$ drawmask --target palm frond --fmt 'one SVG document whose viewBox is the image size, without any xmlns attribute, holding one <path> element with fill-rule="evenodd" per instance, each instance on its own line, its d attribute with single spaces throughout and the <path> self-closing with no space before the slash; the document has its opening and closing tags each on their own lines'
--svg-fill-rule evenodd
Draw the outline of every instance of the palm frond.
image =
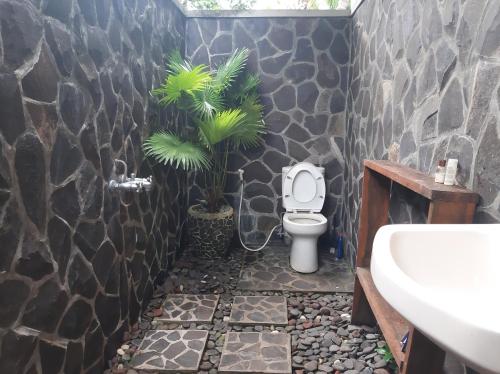
<svg viewBox="0 0 500 374">
<path fill-rule="evenodd" d="M 216 113 L 212 118 L 207 118 L 198 122 L 198 124 L 200 131 L 200 139 L 210 148 L 224 140 L 229 138 L 241 131 L 241 128 L 245 121 L 246 114 L 239 109 L 231 109 Z"/>
<path fill-rule="evenodd" d="M 143 147 L 146 155 L 154 158 L 156 161 L 165 165 L 170 164 L 177 168 L 181 168 L 187 170 L 207 169 L 209 167 L 210 163 L 208 156 L 199 146 L 188 141 L 184 141 L 174 134 L 165 131 L 156 133 L 149 137 L 144 143 Z"/>
<path fill-rule="evenodd" d="M 237 106 L 247 99 L 248 95 L 255 95 L 257 88 L 260 83 L 260 79 L 256 74 L 246 73 L 236 80 L 227 91 L 225 95 L 232 106 Z"/>
<path fill-rule="evenodd" d="M 174 75 L 179 73 L 182 71 L 187 71 L 192 69 L 192 66 L 189 60 L 185 59 L 183 59 L 179 50 L 175 50 L 168 56 L 167 63 L 167 73 L 170 74 L 174 74 Z"/>
<path fill-rule="evenodd" d="M 183 94 L 192 95 L 196 92 L 201 90 L 205 87 L 206 83 L 211 80 L 211 76 L 205 65 L 199 65 L 191 68 L 186 67 L 186 69 L 182 68 L 175 74 L 168 75 L 164 83 L 158 88 L 152 91 L 152 95 L 159 97 L 159 103 L 165 105 L 177 102 Z"/>
<path fill-rule="evenodd" d="M 256 94 L 247 97 L 242 103 L 240 107 L 241 110 L 245 115 L 244 123 L 233 136 L 231 140 L 235 148 L 241 147 L 246 148 L 256 146 L 260 143 L 261 137 L 265 132 L 265 126 L 262 113 L 263 111 L 263 107 L 258 100 Z"/>
<path fill-rule="evenodd" d="M 217 68 L 213 82 L 213 86 L 216 91 L 221 92 L 227 89 L 241 72 L 245 65 L 249 54 L 248 50 L 246 48 L 239 50 L 235 50 L 225 63 L 221 65 Z"/>
<path fill-rule="evenodd" d="M 203 89 L 193 93 L 192 98 L 191 108 L 199 117 L 204 118 L 208 118 L 212 117 L 214 113 L 223 110 L 224 106 L 223 99 L 221 95 L 213 89 L 213 87 L 208 83 Z"/>
</svg>

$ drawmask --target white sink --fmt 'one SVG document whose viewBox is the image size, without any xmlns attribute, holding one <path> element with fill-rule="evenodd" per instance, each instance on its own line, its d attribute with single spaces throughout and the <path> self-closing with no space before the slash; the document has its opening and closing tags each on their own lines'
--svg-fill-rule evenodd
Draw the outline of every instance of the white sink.
<svg viewBox="0 0 500 374">
<path fill-rule="evenodd" d="M 419 330 L 443 349 L 452 352 L 460 358 L 470 367 L 483 373 L 500 373 L 500 224 L 484 225 L 412 225 L 386 225 L 378 231 L 374 240 L 371 264 L 371 272 L 375 285 L 386 301 Z"/>
</svg>

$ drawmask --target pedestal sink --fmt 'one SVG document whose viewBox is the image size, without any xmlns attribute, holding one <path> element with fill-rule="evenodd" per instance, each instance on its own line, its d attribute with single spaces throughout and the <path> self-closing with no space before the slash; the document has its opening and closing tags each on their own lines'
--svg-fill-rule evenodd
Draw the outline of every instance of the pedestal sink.
<svg viewBox="0 0 500 374">
<path fill-rule="evenodd" d="M 500 224 L 484 225 L 412 225 L 384 225 L 376 234 L 372 250 L 371 271 L 376 288 L 391 306 L 425 335 L 443 349 L 454 353 L 468 366 L 483 373 L 500 373 Z"/>
</svg>

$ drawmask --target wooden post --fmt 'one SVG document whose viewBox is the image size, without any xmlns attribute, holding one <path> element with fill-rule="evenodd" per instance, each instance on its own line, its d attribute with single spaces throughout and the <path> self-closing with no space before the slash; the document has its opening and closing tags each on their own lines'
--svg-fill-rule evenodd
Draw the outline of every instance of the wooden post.
<svg viewBox="0 0 500 374">
<path fill-rule="evenodd" d="M 388 218 L 391 182 L 389 179 L 370 169 L 365 166 L 364 171 L 360 219 L 358 238 L 357 267 L 369 267 L 371 259 L 372 246 L 375 234 L 380 227 L 388 223 Z M 355 287 L 353 299 L 352 315 L 351 319 L 353 323 L 364 324 L 375 324 L 375 319 L 358 278 L 356 275 L 355 280 Z"/>
<path fill-rule="evenodd" d="M 401 374 L 442 374 L 445 357 L 445 352 L 412 326 L 411 326 L 409 334 L 405 357 Z"/>
<path fill-rule="evenodd" d="M 372 247 L 373 241 L 376 233 L 381 226 L 386 225 L 388 221 L 388 217 L 390 196 L 391 180 L 365 166 L 364 171 L 362 196 L 360 218 L 358 238 L 357 267 L 366 267 L 370 265 Z"/>
<path fill-rule="evenodd" d="M 354 292 L 353 303 L 352 310 L 351 323 L 358 325 L 369 325 L 367 326 L 375 325 L 377 322 L 374 316 L 368 301 L 365 293 L 357 276 L 355 277 Z"/>
</svg>

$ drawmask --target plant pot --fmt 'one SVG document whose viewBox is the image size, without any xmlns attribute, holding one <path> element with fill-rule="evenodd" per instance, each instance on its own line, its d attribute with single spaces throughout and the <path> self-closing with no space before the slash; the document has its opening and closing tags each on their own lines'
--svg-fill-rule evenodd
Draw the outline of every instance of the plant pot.
<svg viewBox="0 0 500 374">
<path fill-rule="evenodd" d="M 189 207 L 188 212 L 188 231 L 190 246 L 202 257 L 210 258 L 216 256 L 222 256 L 229 247 L 234 233 L 234 225 L 233 208 L 228 205 L 223 205 L 218 213 L 207 213 L 199 204 Z"/>
</svg>

